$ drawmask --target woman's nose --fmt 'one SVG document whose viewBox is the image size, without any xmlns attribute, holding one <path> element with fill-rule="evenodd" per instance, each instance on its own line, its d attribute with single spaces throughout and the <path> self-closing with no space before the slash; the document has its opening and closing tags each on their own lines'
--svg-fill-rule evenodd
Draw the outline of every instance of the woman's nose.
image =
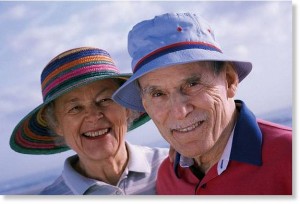
<svg viewBox="0 0 300 204">
<path fill-rule="evenodd" d="M 87 108 L 86 112 L 86 116 L 87 120 L 92 121 L 98 120 L 104 116 L 102 110 L 96 105 L 98 104 L 89 104 L 91 105 Z"/>
</svg>

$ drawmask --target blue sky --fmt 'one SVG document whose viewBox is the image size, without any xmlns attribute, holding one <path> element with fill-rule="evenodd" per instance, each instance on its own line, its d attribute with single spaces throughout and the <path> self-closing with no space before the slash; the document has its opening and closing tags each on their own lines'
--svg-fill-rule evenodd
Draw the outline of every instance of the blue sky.
<svg viewBox="0 0 300 204">
<path fill-rule="evenodd" d="M 0 74 L 1 78 L 0 87 L 0 126 L 2 133 L 2 140 L 0 148 L 0 157 L 1 167 L 0 182 L 6 180 L 42 171 L 53 168 L 62 167 L 64 159 L 73 152 L 68 152 L 56 155 L 44 156 L 23 155 L 12 151 L 8 145 L 11 132 L 20 119 L 42 102 L 40 86 L 40 74 L 45 65 L 56 55 L 68 49 L 81 46 L 94 46 L 107 50 L 112 56 L 122 72 L 131 72 L 129 56 L 127 52 L 127 35 L 133 25 L 142 20 L 149 19 L 166 12 L 193 12 L 201 15 L 210 22 L 223 52 L 242 60 L 247 60 L 253 62 L 253 69 L 249 76 L 241 83 L 236 98 L 244 100 L 256 115 L 277 111 L 279 109 L 291 108 L 293 100 L 293 69 L 292 6 L 291 2 L 285 1 L 271 2 L 267 1 L 249 2 L 238 1 L 228 2 L 205 2 L 195 1 L 187 2 L 173 1 L 159 2 L 154 1 L 146 2 L 99 2 L 0 2 L 0 24 L 1 28 L 0 37 Z M 133 132 L 128 137 L 131 141 L 141 144 L 144 140 L 149 144 L 161 139 L 151 122 Z"/>
</svg>

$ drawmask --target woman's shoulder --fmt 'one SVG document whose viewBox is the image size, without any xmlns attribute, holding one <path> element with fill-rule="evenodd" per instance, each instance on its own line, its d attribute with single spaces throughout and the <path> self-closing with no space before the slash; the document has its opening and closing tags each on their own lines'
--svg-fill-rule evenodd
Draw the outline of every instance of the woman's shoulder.
<svg viewBox="0 0 300 204">
<path fill-rule="evenodd" d="M 69 195 L 73 194 L 69 188 L 66 184 L 62 176 L 59 176 L 53 183 L 43 189 L 39 194 L 42 195 Z"/>
</svg>

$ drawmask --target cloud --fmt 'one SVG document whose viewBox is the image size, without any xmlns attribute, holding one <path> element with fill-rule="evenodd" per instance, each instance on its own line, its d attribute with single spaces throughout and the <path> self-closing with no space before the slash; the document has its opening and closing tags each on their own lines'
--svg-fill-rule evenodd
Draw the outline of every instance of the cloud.
<svg viewBox="0 0 300 204">
<path fill-rule="evenodd" d="M 1 115 L 5 115 L 8 114 L 15 112 L 19 112 L 25 110 L 29 110 L 42 103 L 42 97 L 40 92 L 41 91 L 36 88 L 38 87 L 31 87 L 30 84 L 25 84 L 21 86 L 19 85 L 8 87 L 2 87 L 0 94 L 0 105 L 1 103 L 0 109 Z M 31 91 L 28 90 L 33 90 Z"/>
<path fill-rule="evenodd" d="M 28 11 L 26 6 L 24 4 L 20 4 L 18 5 L 14 5 L 16 6 L 9 7 L 3 11 L 1 15 L 2 15 L 1 20 L 21 20 L 25 18 L 23 17 L 26 17 L 27 10 Z"/>
</svg>

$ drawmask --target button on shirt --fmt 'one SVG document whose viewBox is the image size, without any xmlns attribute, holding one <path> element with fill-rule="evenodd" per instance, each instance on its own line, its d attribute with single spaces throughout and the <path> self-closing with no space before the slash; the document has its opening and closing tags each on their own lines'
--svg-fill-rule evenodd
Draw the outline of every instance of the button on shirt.
<svg viewBox="0 0 300 204">
<path fill-rule="evenodd" d="M 155 188 L 157 171 L 160 164 L 168 155 L 168 149 L 164 148 L 151 148 L 143 146 L 139 146 L 126 143 L 129 154 L 129 158 L 128 163 L 119 181 L 116 186 L 100 181 L 83 176 L 74 169 L 71 164 L 78 160 L 77 154 L 66 159 L 62 175 L 58 177 L 54 183 L 44 189 L 40 194 L 49 195 L 125 195 L 129 194 L 142 195 L 151 195 L 156 194 Z"/>
</svg>

